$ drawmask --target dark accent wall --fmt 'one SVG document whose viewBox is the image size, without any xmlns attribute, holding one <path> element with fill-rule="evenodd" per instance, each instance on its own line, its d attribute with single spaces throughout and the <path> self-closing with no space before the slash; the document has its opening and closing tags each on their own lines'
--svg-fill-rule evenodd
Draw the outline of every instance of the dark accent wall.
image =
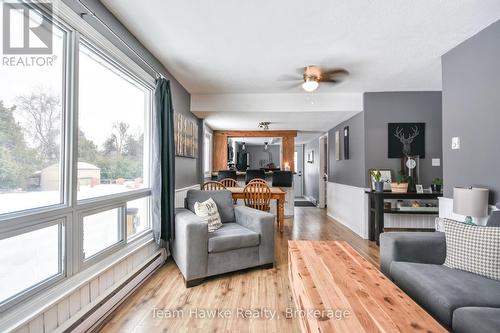
<svg viewBox="0 0 500 333">
<path fill-rule="evenodd" d="M 304 196 L 313 199 L 316 204 L 319 200 L 319 156 L 319 138 L 315 138 L 315 139 L 309 142 L 304 145 L 304 173 L 303 171 L 304 179 Z M 313 163 L 307 162 L 307 156 L 312 150 L 314 153 L 314 158 Z"/>
<path fill-rule="evenodd" d="M 126 28 L 99 0 L 87 0 L 83 2 L 119 36 L 124 40 L 151 65 L 171 81 L 172 98 L 173 106 L 175 111 L 181 113 L 185 116 L 198 122 L 198 120 L 190 111 L 190 95 L 186 90 L 164 67 Z M 201 158 L 193 159 L 180 157 L 176 157 L 175 188 L 181 188 L 197 184 L 202 178 Z M 119 40 L 114 36 L 94 18 L 90 15 L 84 15 L 83 19 L 109 40 L 117 47 L 126 54 L 147 72 L 156 75 L 144 63 Z M 84 8 L 75 0 L 64 0 L 62 1 L 78 14 L 86 12 Z M 201 151 L 202 143 L 202 135 L 199 135 L 199 151 Z M 201 126 L 199 121 L 198 126 Z"/>
<path fill-rule="evenodd" d="M 365 113 L 361 112 L 333 128 L 328 133 L 329 164 L 328 181 L 358 187 L 365 187 Z M 343 130 L 345 126 L 349 126 L 349 154 L 350 159 L 345 161 L 343 154 Z M 340 154 L 341 158 L 339 161 L 335 160 L 335 132 L 340 131 Z"/>
<path fill-rule="evenodd" d="M 442 107 L 441 92 L 430 91 L 432 92 L 416 91 L 418 92 L 370 92 L 364 94 L 365 151 L 365 164 L 366 186 L 368 186 L 368 169 L 373 168 L 392 169 L 394 178 L 401 169 L 400 159 L 388 159 L 388 122 L 425 122 L 425 158 L 420 160 L 420 176 L 419 183 L 429 188 L 433 178 L 442 176 Z M 441 167 L 432 166 L 432 158 L 441 158 Z"/>
<path fill-rule="evenodd" d="M 442 58 L 443 96 L 443 149 L 445 162 L 444 169 L 444 196 L 452 197 L 453 186 L 478 186 L 490 189 L 490 204 L 499 201 L 500 183 L 499 171 L 500 167 L 499 143 L 500 103 L 500 20 L 485 29 L 448 52 Z M 451 143 L 452 137 L 460 137 L 461 148 L 457 150 L 451 150 Z"/>
</svg>

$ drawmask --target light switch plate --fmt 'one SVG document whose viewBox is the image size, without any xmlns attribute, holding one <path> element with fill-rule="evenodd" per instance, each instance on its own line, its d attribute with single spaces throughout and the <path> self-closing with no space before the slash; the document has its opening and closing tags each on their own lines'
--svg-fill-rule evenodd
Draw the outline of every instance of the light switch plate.
<svg viewBox="0 0 500 333">
<path fill-rule="evenodd" d="M 432 158 L 432 166 L 434 166 L 439 167 L 440 165 L 440 158 Z"/>
<path fill-rule="evenodd" d="M 452 137 L 452 140 L 451 149 L 456 150 L 456 149 L 460 149 L 460 138 L 458 137 Z"/>
</svg>

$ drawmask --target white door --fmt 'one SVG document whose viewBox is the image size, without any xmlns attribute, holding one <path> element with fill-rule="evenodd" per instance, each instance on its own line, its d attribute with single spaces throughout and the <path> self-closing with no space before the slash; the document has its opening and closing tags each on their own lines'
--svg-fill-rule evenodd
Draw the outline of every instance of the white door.
<svg viewBox="0 0 500 333">
<path fill-rule="evenodd" d="M 320 165 L 319 180 L 319 200 L 318 204 L 319 208 L 325 208 L 327 200 L 326 199 L 327 192 L 328 172 L 328 136 L 326 135 L 319 138 L 319 161 Z"/>
<path fill-rule="evenodd" d="M 294 177 L 294 191 L 295 197 L 302 197 L 303 195 L 303 146 L 299 145 L 300 146 L 295 146 L 294 159 L 295 170 Z"/>
</svg>

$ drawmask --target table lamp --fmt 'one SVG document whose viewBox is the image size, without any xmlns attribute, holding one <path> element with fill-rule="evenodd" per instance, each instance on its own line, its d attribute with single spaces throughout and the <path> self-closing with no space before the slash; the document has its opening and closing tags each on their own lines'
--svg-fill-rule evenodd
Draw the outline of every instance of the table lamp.
<svg viewBox="0 0 500 333">
<path fill-rule="evenodd" d="M 462 187 L 455 187 L 453 193 L 453 211 L 455 214 L 464 215 L 466 216 L 465 223 L 468 224 L 473 224 L 473 217 L 477 218 L 482 217 L 488 216 L 488 196 L 489 190 L 484 188 Z"/>
</svg>

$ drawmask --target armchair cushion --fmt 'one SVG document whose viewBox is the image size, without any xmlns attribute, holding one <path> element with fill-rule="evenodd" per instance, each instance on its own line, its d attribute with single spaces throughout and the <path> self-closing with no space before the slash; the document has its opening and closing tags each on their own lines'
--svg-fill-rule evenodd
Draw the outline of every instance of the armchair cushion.
<svg viewBox="0 0 500 333">
<path fill-rule="evenodd" d="M 249 247 L 258 246 L 260 242 L 259 234 L 248 229 L 236 223 L 225 223 L 221 228 L 208 235 L 208 252 L 210 253 L 221 252 Z"/>
<path fill-rule="evenodd" d="M 194 204 L 197 202 L 203 202 L 211 198 L 213 199 L 217 206 L 218 211 L 220 215 L 222 223 L 235 222 L 235 215 L 234 211 L 232 195 L 230 191 L 225 190 L 209 191 L 193 190 L 189 190 L 186 197 L 185 202 L 185 207 L 194 213 Z"/>
</svg>

